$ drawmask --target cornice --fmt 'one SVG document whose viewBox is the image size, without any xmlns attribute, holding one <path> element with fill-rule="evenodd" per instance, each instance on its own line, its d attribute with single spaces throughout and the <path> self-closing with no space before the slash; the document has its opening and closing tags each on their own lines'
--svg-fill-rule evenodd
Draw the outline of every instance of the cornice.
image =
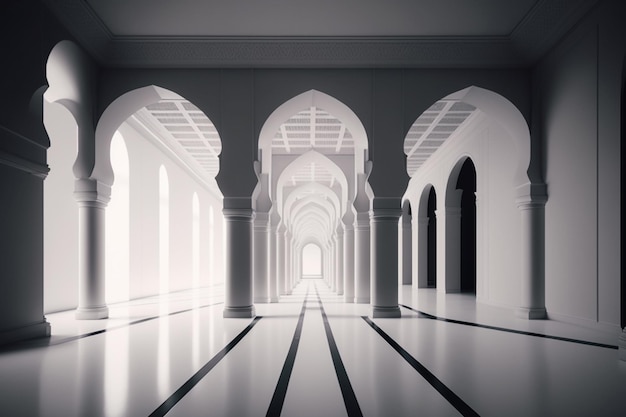
<svg viewBox="0 0 626 417">
<path fill-rule="evenodd" d="M 596 4 L 598 0 L 539 0 L 509 36 L 485 37 L 130 37 L 113 35 L 85 0 L 42 0 L 76 38 L 81 45 L 103 66 L 126 68 L 174 67 L 211 68 L 296 68 L 300 67 L 371 68 L 514 67 L 529 66 L 540 58 Z"/>
</svg>

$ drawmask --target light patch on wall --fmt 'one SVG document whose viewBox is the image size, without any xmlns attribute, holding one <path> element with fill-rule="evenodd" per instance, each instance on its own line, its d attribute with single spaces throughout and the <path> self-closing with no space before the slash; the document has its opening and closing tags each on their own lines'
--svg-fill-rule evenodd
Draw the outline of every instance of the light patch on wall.
<svg viewBox="0 0 626 417">
<path fill-rule="evenodd" d="M 129 238 L 130 228 L 130 216 L 129 212 L 130 196 L 130 170 L 128 153 L 124 139 L 120 133 L 116 132 L 111 142 L 111 162 L 115 177 L 112 189 L 111 200 L 106 210 L 106 297 L 107 303 L 121 302 L 129 300 L 130 280 Z"/>
<path fill-rule="evenodd" d="M 162 164 L 159 170 L 159 294 L 165 294 L 169 292 L 169 204 L 169 181 L 167 171 Z"/>
</svg>

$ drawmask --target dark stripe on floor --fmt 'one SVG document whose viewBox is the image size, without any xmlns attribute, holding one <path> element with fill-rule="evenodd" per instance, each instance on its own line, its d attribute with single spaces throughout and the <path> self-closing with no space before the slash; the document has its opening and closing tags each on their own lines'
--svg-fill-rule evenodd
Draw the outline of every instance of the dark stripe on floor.
<svg viewBox="0 0 626 417">
<path fill-rule="evenodd" d="M 273 395 L 268 409 L 266 415 L 268 417 L 276 417 L 280 416 L 283 406 L 290 378 L 293 369 L 301 335 L 303 326 L 303 321 L 306 310 L 306 306 L 309 293 L 309 288 L 307 285 L 307 291 L 304 299 L 299 317 L 292 341 Z"/>
<path fill-rule="evenodd" d="M 403 307 L 419 314 L 429 319 L 451 323 L 487 329 L 523 335 L 543 338 L 563 341 L 598 347 L 617 350 L 618 346 L 569 338 L 549 335 L 506 328 L 475 323 L 439 317 L 418 310 L 406 305 L 400 304 Z"/>
<path fill-rule="evenodd" d="M 451 390 L 424 366 L 412 356 L 370 319 L 366 316 L 362 316 L 362 319 L 386 341 L 434 388 L 456 409 L 464 416 L 479 416 L 473 409 Z"/>
<path fill-rule="evenodd" d="M 164 317 L 169 317 L 189 312 L 197 309 L 201 309 L 218 305 L 223 304 L 223 302 L 216 302 L 218 303 L 207 304 L 183 310 L 172 312 L 166 315 L 151 316 L 115 326 L 87 333 L 55 340 L 45 339 L 35 339 L 16 344 L 9 345 L 0 349 L 0 352 L 15 350 L 21 350 L 46 347 L 55 346 L 94 336 L 140 324 Z"/>
<path fill-rule="evenodd" d="M 359 405 L 346 371 L 337 346 L 326 314 L 316 285 L 315 284 L 315 289 L 324 324 L 326 334 L 333 362 L 344 401 L 344 403 L 349 417 L 358 416 L 363 416 L 362 412 Z"/>
<path fill-rule="evenodd" d="M 197 372 L 179 388 L 163 403 L 153 412 L 151 413 L 149 417 L 160 417 L 165 415 L 206 375 L 244 338 L 262 317 L 263 316 L 256 316 L 248 326 L 244 329 L 219 352 L 212 358 Z"/>
</svg>

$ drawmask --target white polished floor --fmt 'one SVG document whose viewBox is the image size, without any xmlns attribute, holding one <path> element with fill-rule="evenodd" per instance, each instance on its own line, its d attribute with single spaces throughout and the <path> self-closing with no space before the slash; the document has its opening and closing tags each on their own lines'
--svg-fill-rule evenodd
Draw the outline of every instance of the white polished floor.
<svg viewBox="0 0 626 417">
<path fill-rule="evenodd" d="M 48 342 L 35 342 L 0 351 L 0 416 L 185 416 L 255 416 L 272 415 L 295 416 L 442 416 L 465 415 L 498 416 L 626 416 L 626 363 L 617 360 L 617 335 L 554 321 L 527 321 L 516 319 L 510 311 L 481 305 L 468 295 L 442 295 L 433 290 L 412 291 L 409 286 L 401 290 L 402 319 L 366 319 L 370 306 L 343 303 L 321 280 L 304 280 L 277 304 L 257 304 L 258 319 L 222 319 L 222 287 L 176 293 L 111 306 L 111 319 L 98 321 L 74 321 L 72 311 L 47 315 L 54 335 Z"/>
</svg>

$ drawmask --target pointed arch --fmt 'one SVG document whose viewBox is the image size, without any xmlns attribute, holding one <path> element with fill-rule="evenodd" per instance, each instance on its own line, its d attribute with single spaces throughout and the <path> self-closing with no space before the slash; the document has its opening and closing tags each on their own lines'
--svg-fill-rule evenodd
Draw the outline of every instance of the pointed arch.
<svg viewBox="0 0 626 417">
<path fill-rule="evenodd" d="M 113 175 L 110 164 L 109 148 L 111 139 L 113 134 L 119 127 L 124 122 L 131 116 L 141 109 L 155 103 L 164 100 L 185 100 L 185 98 L 174 92 L 155 85 L 149 85 L 128 92 L 120 96 L 116 99 L 105 109 L 97 123 L 95 133 L 95 152 L 96 158 L 92 176 L 105 184 L 111 184 L 113 180 Z M 218 156 L 221 151 L 221 146 L 215 150 Z"/>
<path fill-rule="evenodd" d="M 364 172 L 364 163 L 367 159 L 368 141 L 364 126 L 356 114 L 346 105 L 337 99 L 320 91 L 312 89 L 290 99 L 275 109 L 265 122 L 260 132 L 259 139 L 259 153 L 258 158 L 261 162 L 261 167 L 264 173 L 269 172 L 271 163 L 271 143 L 274 136 L 284 122 L 297 113 L 313 106 L 321 108 L 328 112 L 345 124 L 352 134 L 355 142 L 355 165 L 357 172 Z"/>
<path fill-rule="evenodd" d="M 531 160 L 530 145 L 530 133 L 528 125 L 524 117 L 517 107 L 503 96 L 493 91 L 475 86 L 471 86 L 448 95 L 433 105 L 434 111 L 441 112 L 447 104 L 449 110 L 456 102 L 471 106 L 466 109 L 471 112 L 473 108 L 484 114 L 491 120 L 501 125 L 508 133 L 515 144 L 517 158 L 513 182 L 513 186 L 518 188 L 518 194 L 529 193 L 531 181 L 528 172 Z M 411 130 L 409 130 L 404 143 L 405 152 L 410 160 L 411 155 L 422 142 L 431 139 L 417 134 L 417 136 L 410 136 Z M 437 144 L 429 144 L 428 147 L 440 146 L 443 141 L 454 136 L 454 131 L 447 136 L 435 136 L 431 138 L 441 143 Z M 408 159 L 407 169 L 410 176 L 415 175 L 415 170 L 408 167 L 412 165 Z M 427 129 L 425 133 L 437 133 Z"/>
<path fill-rule="evenodd" d="M 326 156 L 314 150 L 311 150 L 295 158 L 280 174 L 277 183 L 276 189 L 279 213 L 282 217 L 283 206 L 279 203 L 283 201 L 283 188 L 287 182 L 301 167 L 311 163 L 316 163 L 328 170 L 337 180 L 340 186 L 340 192 L 341 214 L 345 211 L 346 207 L 348 188 L 347 178 L 339 166 L 338 166 Z"/>
</svg>

